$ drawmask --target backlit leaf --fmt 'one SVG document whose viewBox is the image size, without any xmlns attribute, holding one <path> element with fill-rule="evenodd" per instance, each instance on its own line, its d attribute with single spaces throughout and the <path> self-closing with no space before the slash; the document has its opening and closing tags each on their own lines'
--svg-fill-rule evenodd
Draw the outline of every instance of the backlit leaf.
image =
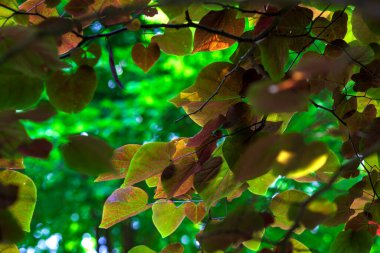
<svg viewBox="0 0 380 253">
<path fill-rule="evenodd" d="M 245 23 L 245 19 L 236 19 L 237 11 L 233 10 L 224 10 L 220 11 L 211 11 L 205 16 L 201 20 L 199 24 L 203 26 L 209 27 L 213 29 L 220 30 L 225 32 L 236 36 L 240 36 L 244 31 Z M 193 52 L 211 51 L 220 50 L 230 47 L 235 41 L 233 39 L 224 37 L 224 36 L 211 33 L 202 29 L 197 28 L 195 32 L 194 39 L 194 47 Z"/>
<path fill-rule="evenodd" d="M 151 43 L 147 46 L 149 47 L 144 47 L 144 45 L 140 43 L 138 43 L 133 46 L 132 51 L 132 58 L 137 66 L 139 66 L 144 72 L 148 72 L 150 69 L 158 59 L 160 55 L 160 50 L 159 46 L 155 43 Z"/>
<path fill-rule="evenodd" d="M 187 28 L 181 29 L 166 29 L 163 35 L 157 35 L 152 38 L 152 41 L 157 43 L 160 49 L 167 54 L 181 56 L 190 54 L 192 49 L 192 39 L 193 41 L 191 29 Z"/>
<path fill-rule="evenodd" d="M 104 205 L 102 220 L 100 227 L 103 228 L 108 228 L 122 221 L 139 213 L 144 211 L 150 207 L 148 204 L 148 195 L 141 189 L 136 187 L 126 186 L 128 187 L 116 189 L 107 199 Z"/>
<path fill-rule="evenodd" d="M 152 208 L 153 214 L 152 218 L 155 226 L 160 233 L 163 238 L 167 237 L 175 231 L 182 222 L 185 217 L 184 204 L 177 207 L 174 203 L 170 201 L 162 200 L 163 201 L 158 201 L 153 204 Z"/>
<path fill-rule="evenodd" d="M 37 196 L 36 188 L 33 182 L 30 178 L 23 174 L 15 171 L 5 170 L 0 172 L 0 183 L 6 186 L 9 185 L 14 185 L 18 186 L 18 194 L 17 201 L 8 209 L 11 215 L 16 219 L 18 223 L 24 231 L 29 232 L 30 230 L 30 225 L 34 210 L 36 204 Z"/>
<path fill-rule="evenodd" d="M 129 250 L 128 253 L 155 253 L 157 252 L 144 245 L 138 245 L 140 246 L 136 246 Z"/>
</svg>

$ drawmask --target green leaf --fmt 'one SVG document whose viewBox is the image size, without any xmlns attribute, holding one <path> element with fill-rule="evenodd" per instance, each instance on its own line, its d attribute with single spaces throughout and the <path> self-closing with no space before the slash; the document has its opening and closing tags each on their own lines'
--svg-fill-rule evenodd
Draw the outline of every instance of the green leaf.
<svg viewBox="0 0 380 253">
<path fill-rule="evenodd" d="M 366 231 L 360 231 L 346 230 L 348 231 L 344 231 L 340 232 L 331 246 L 330 251 L 332 253 L 366 253 L 370 252 L 373 243 L 373 239 L 370 233 Z"/>
<path fill-rule="evenodd" d="M 126 177 L 123 185 L 132 185 L 139 182 L 161 173 L 171 162 L 173 156 L 175 152 L 175 144 L 172 142 L 165 143 L 163 142 L 154 142 L 145 144 L 137 151 L 132 160 Z"/>
<path fill-rule="evenodd" d="M 255 232 L 252 235 L 252 239 L 243 242 L 243 245 L 247 248 L 251 250 L 256 251 L 260 248 L 261 243 L 261 239 L 263 236 L 265 232 L 265 229 L 262 229 L 262 230 Z"/>
<path fill-rule="evenodd" d="M 134 216 L 139 213 L 144 211 L 150 207 L 148 204 L 148 196 L 146 192 L 139 188 L 129 186 L 124 188 L 120 188 L 114 191 L 107 199 L 104 205 L 103 213 L 100 228 L 108 228 L 130 217 Z"/>
<path fill-rule="evenodd" d="M 184 205 L 177 206 L 171 201 L 161 200 L 163 201 L 158 201 L 153 204 L 152 208 L 153 214 L 152 219 L 155 226 L 163 238 L 167 237 L 175 231 L 179 226 L 185 217 L 185 212 Z"/>
<path fill-rule="evenodd" d="M 78 171 L 78 172 L 92 176 L 96 176 L 101 173 L 110 172 L 114 170 L 114 168 L 111 162 L 113 150 L 107 143 L 97 137 L 76 135 L 69 137 L 69 142 L 61 146 L 60 150 L 64 160 L 67 166 Z"/>
<path fill-rule="evenodd" d="M 272 36 L 269 36 L 259 44 L 261 55 L 261 63 L 263 64 L 264 68 L 269 74 L 272 81 L 276 82 L 280 80 L 284 76 L 285 70 L 285 66 L 288 60 L 289 56 L 289 50 L 288 41 L 284 38 Z"/>
<path fill-rule="evenodd" d="M 275 222 L 273 226 L 282 228 L 283 229 L 289 229 L 293 224 L 293 222 L 288 216 L 291 205 L 300 203 L 309 197 L 306 193 L 298 190 L 288 190 L 276 195 L 272 200 L 270 207 L 275 217 Z M 298 231 L 303 231 L 303 228 L 299 228 Z"/>
<path fill-rule="evenodd" d="M 251 192 L 255 194 L 261 195 L 265 195 L 267 191 L 269 186 L 275 181 L 277 177 L 270 172 L 269 172 L 264 175 L 251 180 L 248 180 L 247 182 L 249 186 L 248 189 Z"/>
<path fill-rule="evenodd" d="M 14 244 L 0 244 L 0 252 L 3 253 L 19 253 L 19 251 L 16 245 Z"/>
<path fill-rule="evenodd" d="M 251 206 L 243 206 L 231 213 L 223 220 L 219 222 L 209 222 L 206 226 L 204 230 L 197 235 L 198 240 L 201 244 L 203 249 L 209 252 L 213 252 L 217 250 L 223 250 L 227 249 L 230 245 L 251 239 L 253 234 L 264 229 L 265 225 L 265 221 L 263 216 L 259 213 Z"/>
<path fill-rule="evenodd" d="M 241 186 L 242 183 L 236 180 L 233 173 L 229 168 L 227 163 L 222 156 L 223 160 L 221 167 L 211 168 L 212 170 L 206 175 L 202 176 L 197 179 L 197 173 L 195 179 L 194 186 L 198 193 L 204 201 L 207 210 L 208 209 L 220 200 L 228 195 L 236 189 Z M 221 148 L 215 154 L 217 157 L 221 152 Z M 201 171 L 198 173 L 202 173 L 202 169 Z"/>
<path fill-rule="evenodd" d="M 152 38 L 152 41 L 156 42 L 159 46 L 159 48 L 167 54 L 181 56 L 190 54 L 192 50 L 192 33 L 190 28 L 184 28 L 182 29 L 165 29 L 164 35 L 157 35 Z"/>
<path fill-rule="evenodd" d="M 87 65 L 81 65 L 78 69 L 74 74 L 70 75 L 65 74 L 60 71 L 56 72 L 47 80 L 46 84 L 46 88 L 50 101 L 57 109 L 67 113 L 77 113 L 81 111 L 90 103 L 92 99 L 97 86 L 97 80 L 95 72 L 93 68 Z"/>
<path fill-rule="evenodd" d="M 23 239 L 24 235 L 24 232 L 20 226 L 18 222 L 10 212 L 6 210 L 0 210 L 0 246 L 2 242 L 7 244 L 19 242 Z"/>
<path fill-rule="evenodd" d="M 0 171 L 0 183 L 6 186 L 9 185 L 15 185 L 19 188 L 17 201 L 11 206 L 8 209 L 24 231 L 29 232 L 30 230 L 30 225 L 36 203 L 37 197 L 37 191 L 34 182 L 30 178 L 23 174 L 15 171 L 9 170 Z"/>
<path fill-rule="evenodd" d="M 28 76 L 21 72 L 10 70 L 6 71 L 0 71 L 0 110 L 13 109 L 24 109 L 29 107 L 33 105 L 37 102 L 41 95 L 43 90 L 43 81 L 40 79 Z"/>
<path fill-rule="evenodd" d="M 156 251 L 154 251 L 148 247 L 144 245 L 138 245 L 140 246 L 136 246 L 129 250 L 128 253 L 156 253 Z"/>
<path fill-rule="evenodd" d="M 128 144 L 114 150 L 113 155 L 111 161 L 116 171 L 114 172 L 101 174 L 96 178 L 95 182 L 107 181 L 112 180 L 125 178 L 130 165 L 130 163 L 134 156 L 141 146 L 142 145 L 134 144 Z"/>
</svg>

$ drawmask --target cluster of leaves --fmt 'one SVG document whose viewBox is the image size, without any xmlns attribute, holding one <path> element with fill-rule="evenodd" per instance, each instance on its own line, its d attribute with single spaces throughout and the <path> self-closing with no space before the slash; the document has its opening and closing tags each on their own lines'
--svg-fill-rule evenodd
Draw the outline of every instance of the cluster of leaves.
<svg viewBox="0 0 380 253">
<path fill-rule="evenodd" d="M 0 140 L 0 205 L 0 250 L 17 250 L 13 244 L 21 240 L 24 231 L 28 231 L 36 200 L 35 186 L 29 178 L 14 170 L 23 168 L 23 157 L 47 158 L 53 145 L 45 139 L 31 139 L 23 126 L 23 121 L 41 122 L 55 116 L 56 110 L 68 113 L 78 113 L 88 105 L 97 89 L 97 76 L 94 68 L 102 52 L 96 41 L 105 37 L 110 69 L 116 84 L 124 88 L 118 76 L 112 45 L 109 38 L 123 32 L 135 32 L 159 29 L 162 33 L 154 35 L 148 43 L 138 43 L 133 46 L 131 57 L 138 67 L 147 73 L 154 65 L 162 53 L 178 56 L 227 49 L 237 42 L 237 47 L 229 62 L 215 62 L 201 69 L 193 85 L 180 92 L 171 102 L 185 111 L 186 115 L 203 129 L 191 138 L 177 138 L 169 142 L 153 142 L 142 145 L 128 144 L 114 150 L 104 141 L 94 136 L 71 135 L 59 149 L 67 166 L 84 174 L 97 177 L 95 182 L 124 179 L 123 184 L 108 197 L 104 206 L 100 228 L 108 228 L 151 208 L 153 223 L 163 238 L 172 234 L 186 217 L 196 224 L 204 221 L 204 226 L 197 237 L 202 252 L 216 252 L 245 247 L 263 252 L 309 252 L 309 248 L 292 236 L 322 226 L 333 227 L 346 224 L 331 246 L 331 252 L 369 252 L 380 225 L 378 184 L 380 180 L 378 164 L 380 138 L 378 110 L 379 82 L 377 70 L 380 63 L 380 18 L 374 14 L 373 8 L 307 1 L 303 4 L 278 1 L 226 1 L 213 3 L 198 1 L 92 1 L 72 0 L 68 2 L 28 0 L 19 6 L 15 0 L 0 1 Z M 314 109 L 325 112 L 330 116 L 323 134 L 339 145 L 334 147 L 311 133 L 321 125 L 326 125 L 325 118 L 315 118 L 310 126 L 305 126 L 303 131 L 293 131 L 295 122 Z M 318 182 L 319 188 L 310 193 L 295 189 L 288 189 L 268 198 L 268 189 L 280 177 L 304 184 Z M 221 219 L 212 216 L 211 212 L 222 199 L 233 200 L 251 192 L 251 202 L 243 204 Z M 356 184 L 331 198 L 328 194 L 338 181 L 353 180 Z M 265 236 L 273 228 L 283 229 L 283 236 L 277 240 Z M 181 244 L 171 244 L 160 252 L 184 252 Z M 89 26 L 98 21 L 109 30 L 93 33 Z M 160 23 L 149 21 L 164 13 L 169 22 Z M 129 252 L 155 252 L 145 246 L 137 246 Z M 154 196 L 148 196 L 143 182 L 155 192 Z M 266 202 L 258 204 L 260 198 Z"/>
</svg>

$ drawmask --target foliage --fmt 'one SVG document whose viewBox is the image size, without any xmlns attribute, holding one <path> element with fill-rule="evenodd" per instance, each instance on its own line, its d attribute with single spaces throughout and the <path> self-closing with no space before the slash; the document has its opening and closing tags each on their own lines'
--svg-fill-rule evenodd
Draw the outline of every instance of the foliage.
<svg viewBox="0 0 380 253">
<path fill-rule="evenodd" d="M 20 4 L 13 0 L 0 0 L 0 168 L 0 252 L 17 252 L 16 244 L 22 244 L 24 232 L 29 232 L 35 207 L 50 210 L 53 216 L 61 210 L 70 213 L 76 206 L 52 208 L 48 202 L 61 197 L 52 182 L 36 177 L 35 182 L 19 170 L 30 164 L 41 164 L 54 155 L 63 173 L 55 186 L 67 189 L 65 195 L 82 205 L 81 200 L 96 203 L 81 211 L 82 216 L 90 217 L 89 228 L 96 222 L 96 244 L 99 252 L 101 235 L 105 235 L 109 252 L 114 248 L 112 231 L 124 233 L 123 250 L 130 252 L 183 252 L 187 250 L 203 252 L 236 252 L 240 251 L 277 252 L 369 252 L 377 247 L 375 240 L 380 226 L 379 203 L 379 183 L 380 119 L 379 115 L 380 85 L 378 77 L 379 55 L 380 18 L 374 11 L 379 4 L 375 1 L 356 6 L 355 2 L 295 1 L 220 1 L 213 3 L 205 1 L 81 1 L 42 1 L 28 0 Z M 130 221 L 137 217 L 149 218 L 163 239 L 158 244 L 142 245 L 131 240 Z M 175 127 L 173 117 L 179 114 L 178 110 L 165 111 L 167 106 L 153 99 L 151 93 L 159 97 L 164 93 L 172 96 L 171 103 L 184 110 L 184 114 Z M 196 242 L 197 247 L 180 245 L 176 231 L 190 226 L 190 222 L 195 224 L 188 232 Z M 143 118 L 152 118 L 153 131 L 159 132 L 158 122 L 169 136 L 147 136 L 146 128 L 137 126 Z M 49 189 L 51 195 L 43 204 L 36 203 L 37 190 Z M 122 57 L 135 65 L 128 66 L 130 76 L 123 75 Z M 198 73 L 192 85 L 186 88 L 178 83 Z M 105 198 L 105 191 L 109 194 L 100 217 L 99 199 Z M 110 132 L 121 132 L 128 125 L 128 138 Z M 320 235 L 331 235 L 326 244 L 320 244 Z M 93 200 L 85 190 L 99 189 Z M 189 64 L 176 69 L 179 57 Z M 79 217 L 71 217 L 81 234 Z M 147 229 L 140 235 L 144 240 L 154 229 Z M 75 245 L 65 245 L 65 251 L 75 252 Z M 86 127 L 82 126 L 87 116 L 93 120 Z M 99 182 L 99 186 L 89 186 L 88 180 Z M 66 221 L 57 221 L 57 232 Z M 226 50 L 218 61 L 216 52 Z M 104 82 L 114 91 L 105 91 Z M 137 131 L 145 142 L 133 135 Z M 202 128 L 195 134 L 195 124 Z M 128 118 L 136 119 L 133 124 Z"/>
</svg>

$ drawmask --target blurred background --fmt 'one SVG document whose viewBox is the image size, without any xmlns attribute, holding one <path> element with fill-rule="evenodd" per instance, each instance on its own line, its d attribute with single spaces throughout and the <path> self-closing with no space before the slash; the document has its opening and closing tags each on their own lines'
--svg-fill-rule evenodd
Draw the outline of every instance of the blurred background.
<svg viewBox="0 0 380 253">
<path fill-rule="evenodd" d="M 113 79 L 109 66 L 108 53 L 103 39 L 94 41 L 102 47 L 102 55 L 96 67 L 99 83 L 94 99 L 86 109 L 77 114 L 60 113 L 48 121 L 36 124 L 24 121 L 27 130 L 33 138 L 43 137 L 49 139 L 55 147 L 48 160 L 26 159 L 26 174 L 33 179 L 38 189 L 38 199 L 31 227 L 31 231 L 19 245 L 20 253 L 47 252 L 92 252 L 107 253 L 126 252 L 134 246 L 144 244 L 158 252 L 169 243 L 180 242 L 185 246 L 185 252 L 197 252 L 198 246 L 195 238 L 202 225 L 195 225 L 186 218 L 177 231 L 163 240 L 153 224 L 150 209 L 107 230 L 99 229 L 104 201 L 109 195 L 122 184 L 122 180 L 98 183 L 94 183 L 94 178 L 84 176 L 65 167 L 57 148 L 64 141 L 66 136 L 73 134 L 92 135 L 104 138 L 114 149 L 126 144 L 140 144 L 153 141 L 169 141 L 180 136 L 187 137 L 194 135 L 200 128 L 189 119 L 174 123 L 184 113 L 167 101 L 193 83 L 199 71 L 208 64 L 219 61 L 227 61 L 236 49 L 236 45 L 227 50 L 210 53 L 200 53 L 184 57 L 161 55 L 160 59 L 147 74 L 134 65 L 131 58 L 131 47 L 137 42 L 147 43 L 153 35 L 161 32 L 157 30 L 151 34 L 144 32 L 124 32 L 110 39 L 113 49 L 118 77 L 125 86 L 124 90 L 120 89 Z M 326 130 L 338 126 L 334 117 L 326 112 L 310 107 L 308 112 L 298 113 L 291 119 L 286 132 L 303 132 L 309 137 L 308 141 L 321 140 L 328 143 L 341 162 L 338 151 L 342 141 L 332 137 Z M 311 231 L 307 231 L 295 237 L 315 252 L 328 252 L 330 244 L 342 229 L 342 225 L 332 228 L 318 227 Z M 301 189 L 311 195 L 317 188 L 319 183 L 298 183 L 292 180 L 280 178 L 273 183 L 265 196 L 255 196 L 255 205 L 265 207 L 275 194 L 292 188 Z M 228 210 L 252 200 L 252 194 L 247 191 L 242 197 L 229 202 L 223 200 L 213 210 L 213 217 L 224 217 Z M 342 194 L 361 178 L 346 180 L 337 183 L 329 193 L 331 199 Z M 264 238 L 275 241 L 283 236 L 285 231 L 271 227 L 266 232 Z M 100 24 L 95 22 L 90 28 L 91 32 L 96 33 L 108 31 Z M 144 182 L 137 185 L 150 193 L 153 193 Z M 372 247 L 372 252 L 380 252 L 379 241 Z M 322 124 L 315 125 L 315 118 L 321 119 Z M 318 46 L 310 50 L 323 50 L 323 45 Z M 332 102 L 331 98 L 323 97 L 325 103 Z M 252 252 L 245 249 L 238 252 Z"/>
</svg>

